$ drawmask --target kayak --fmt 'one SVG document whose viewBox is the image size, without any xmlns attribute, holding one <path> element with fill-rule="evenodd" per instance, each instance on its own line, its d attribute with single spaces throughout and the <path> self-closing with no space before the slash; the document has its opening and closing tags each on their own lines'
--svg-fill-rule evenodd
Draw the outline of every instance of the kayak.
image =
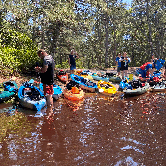
<svg viewBox="0 0 166 166">
<path fill-rule="evenodd" d="M 83 99 L 84 97 L 84 93 L 82 89 L 78 89 L 77 87 L 72 87 L 71 91 L 70 89 L 69 91 L 66 87 L 63 91 L 64 97 L 70 100 L 74 100 L 74 101 Z"/>
<path fill-rule="evenodd" d="M 87 74 L 80 74 L 81 77 L 86 78 L 90 80 L 93 80 L 93 77 L 91 75 Z"/>
<path fill-rule="evenodd" d="M 98 88 L 96 83 L 94 83 L 88 79 L 82 77 L 77 75 L 71 74 L 71 79 L 79 84 L 81 88 L 87 90 L 91 92 L 95 92 L 97 88 Z"/>
<path fill-rule="evenodd" d="M 110 82 L 120 83 L 122 80 L 119 76 L 116 76 L 116 73 L 106 73 L 106 75 L 109 79 Z"/>
<path fill-rule="evenodd" d="M 123 80 L 119 77 L 115 76 L 111 77 L 109 77 L 109 81 L 117 83 L 119 83 Z"/>
<path fill-rule="evenodd" d="M 134 87 L 133 88 L 132 84 L 127 87 L 127 88 L 123 90 L 124 94 L 125 95 L 132 96 L 139 95 L 143 94 L 147 92 L 150 86 L 149 83 L 144 83 L 140 84 L 138 86 Z"/>
<path fill-rule="evenodd" d="M 56 74 L 56 75 L 59 80 L 65 83 L 68 81 L 68 75 L 65 71 L 61 70 Z"/>
<path fill-rule="evenodd" d="M 54 84 L 53 85 L 54 94 L 52 95 L 53 99 L 58 100 L 61 95 L 62 95 L 62 90 L 58 85 Z M 43 93 L 44 93 L 43 90 L 43 84 L 41 83 L 40 82 L 39 87 L 42 92 Z"/>
<path fill-rule="evenodd" d="M 111 83 L 103 81 L 100 80 L 97 85 L 98 87 L 99 92 L 106 95 L 113 95 L 118 91 L 116 89 Z"/>
<path fill-rule="evenodd" d="M 40 111 L 46 104 L 46 100 L 42 91 L 35 86 L 33 84 L 33 80 L 28 81 L 30 82 L 24 82 L 20 87 L 18 91 L 18 96 L 20 105 L 22 105 L 24 107 L 34 110 Z"/>
<path fill-rule="evenodd" d="M 109 81 L 109 78 L 105 76 L 100 76 L 95 73 L 93 73 L 92 76 L 94 80 L 96 80 L 100 81 L 101 80 L 107 82 Z"/>
<path fill-rule="evenodd" d="M 3 102 L 15 96 L 18 90 L 18 87 L 15 81 L 12 81 L 11 80 L 3 82 L 0 86 L 0 102 Z"/>
<path fill-rule="evenodd" d="M 151 91 L 154 92 L 162 92 L 166 90 L 166 88 L 165 83 L 161 83 L 163 82 L 159 83 L 158 83 L 151 88 Z"/>
</svg>

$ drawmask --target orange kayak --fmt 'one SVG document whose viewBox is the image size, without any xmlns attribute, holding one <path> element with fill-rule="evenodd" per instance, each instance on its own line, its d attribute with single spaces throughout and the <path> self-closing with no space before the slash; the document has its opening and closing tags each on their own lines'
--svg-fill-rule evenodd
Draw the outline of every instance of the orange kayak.
<svg viewBox="0 0 166 166">
<path fill-rule="evenodd" d="M 63 90 L 63 93 L 66 98 L 70 100 L 76 100 L 74 101 L 79 100 L 80 100 L 84 98 L 84 93 L 82 89 L 80 89 L 76 91 L 74 90 L 76 89 L 72 90 L 74 89 L 68 90 L 67 88 Z"/>
</svg>

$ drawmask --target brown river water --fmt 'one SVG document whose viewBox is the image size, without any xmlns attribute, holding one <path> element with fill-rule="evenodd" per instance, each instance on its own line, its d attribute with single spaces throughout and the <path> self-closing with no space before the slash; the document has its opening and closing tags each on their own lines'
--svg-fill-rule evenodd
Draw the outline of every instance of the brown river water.
<svg viewBox="0 0 166 166">
<path fill-rule="evenodd" d="M 35 111 L 28 110 L 24 108 L 18 108 L 18 111 L 14 114 L 10 115 L 6 114 L 1 121 L 11 117 L 13 119 L 9 121 L 15 127 L 9 127 L 5 131 L 1 130 L 0 143 L 0 161 L 1 165 L 35 165 L 50 166 L 54 165 L 63 166 L 83 165 L 100 166 L 110 165 L 119 166 L 123 165 L 134 166 L 141 166 L 166 165 L 166 110 L 166 93 L 155 93 L 149 92 L 143 95 L 129 98 L 124 98 L 123 94 L 119 94 L 112 98 L 97 93 L 93 94 L 86 94 L 84 100 L 77 102 L 71 102 L 66 99 L 62 98 L 54 102 L 54 109 L 52 113 L 50 110 L 43 109 L 42 114 L 37 116 Z M 2 104 L 0 108 L 2 116 L 3 112 L 10 108 L 10 105 L 4 105 Z M 1 125 L 6 122 L 2 121 Z"/>
</svg>

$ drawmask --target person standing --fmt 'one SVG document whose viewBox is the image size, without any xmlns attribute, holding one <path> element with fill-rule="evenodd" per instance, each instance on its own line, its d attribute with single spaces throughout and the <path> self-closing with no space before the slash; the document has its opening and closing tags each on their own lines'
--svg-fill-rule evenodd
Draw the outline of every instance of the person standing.
<svg viewBox="0 0 166 166">
<path fill-rule="evenodd" d="M 165 69 L 164 73 L 165 79 L 166 81 L 166 62 L 165 64 Z"/>
<path fill-rule="evenodd" d="M 151 60 L 153 73 L 155 70 L 155 65 L 157 60 L 158 59 L 154 57 L 156 56 L 152 55 Z"/>
<path fill-rule="evenodd" d="M 76 69 L 76 63 L 75 59 L 80 57 L 78 56 L 77 52 L 74 51 L 76 50 L 71 50 L 71 52 L 69 56 L 68 60 L 70 67 L 70 74 L 74 74 L 74 70 Z"/>
<path fill-rule="evenodd" d="M 43 87 L 44 95 L 46 96 L 47 102 L 47 106 L 49 107 L 53 107 L 53 100 L 52 96 L 54 92 L 53 88 L 54 78 L 54 71 L 55 65 L 53 57 L 51 55 L 47 54 L 45 50 L 41 49 L 37 52 L 37 53 L 40 59 L 41 58 L 43 61 L 42 67 L 35 67 L 35 71 L 40 73 L 41 81 L 42 84 L 43 82 Z"/>
<path fill-rule="evenodd" d="M 125 52 L 124 51 L 123 55 L 120 60 L 121 62 L 121 67 L 122 75 L 122 79 L 124 79 L 124 73 L 126 78 L 127 76 L 128 66 L 129 62 L 131 62 L 130 58 L 126 56 L 128 54 Z"/>
<path fill-rule="evenodd" d="M 116 58 L 115 62 L 117 66 L 117 70 L 118 76 L 120 76 L 121 64 L 120 57 L 121 59 L 121 54 L 120 52 Z"/>
</svg>

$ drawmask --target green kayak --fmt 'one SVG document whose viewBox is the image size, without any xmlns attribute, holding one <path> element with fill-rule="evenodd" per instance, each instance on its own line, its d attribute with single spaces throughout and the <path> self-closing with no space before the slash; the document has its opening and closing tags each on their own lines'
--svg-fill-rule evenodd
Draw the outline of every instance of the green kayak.
<svg viewBox="0 0 166 166">
<path fill-rule="evenodd" d="M 2 82 L 4 83 L 0 84 L 0 102 L 6 101 L 7 100 L 15 96 L 18 90 L 18 87 L 15 81 L 5 81 L 7 82 Z"/>
<path fill-rule="evenodd" d="M 112 82 L 119 83 L 123 80 L 121 78 L 116 76 L 111 76 L 113 77 L 109 77 L 109 81 Z"/>
</svg>

